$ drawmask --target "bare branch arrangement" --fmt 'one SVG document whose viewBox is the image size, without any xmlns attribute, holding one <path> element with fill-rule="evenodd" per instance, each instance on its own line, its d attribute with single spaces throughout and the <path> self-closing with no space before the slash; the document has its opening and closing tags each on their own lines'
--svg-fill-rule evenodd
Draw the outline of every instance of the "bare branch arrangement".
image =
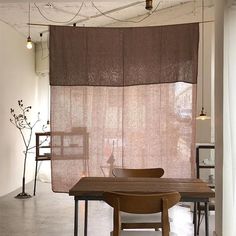
<svg viewBox="0 0 236 236">
<path fill-rule="evenodd" d="M 40 113 L 38 112 L 37 120 L 32 123 L 31 121 L 30 123 L 28 116 L 32 108 L 31 106 L 24 106 L 23 102 L 22 100 L 18 100 L 18 104 L 20 111 L 21 112 L 17 114 L 13 108 L 10 109 L 10 111 L 12 118 L 10 118 L 10 121 L 19 131 L 23 140 L 24 146 L 25 148 L 23 152 L 24 154 L 24 164 L 23 171 L 22 188 L 22 192 L 15 197 L 17 198 L 22 198 L 20 199 L 30 198 L 32 196 L 25 192 L 25 182 L 26 166 L 27 158 L 28 154 L 31 149 L 35 148 L 35 146 L 31 146 L 32 137 L 33 133 L 33 130 L 37 124 L 40 120 L 39 115 L 40 117 Z M 42 125 L 42 130 L 45 131 L 46 125 Z M 40 145 L 42 145 L 47 139 L 47 137 L 42 141 Z"/>
</svg>

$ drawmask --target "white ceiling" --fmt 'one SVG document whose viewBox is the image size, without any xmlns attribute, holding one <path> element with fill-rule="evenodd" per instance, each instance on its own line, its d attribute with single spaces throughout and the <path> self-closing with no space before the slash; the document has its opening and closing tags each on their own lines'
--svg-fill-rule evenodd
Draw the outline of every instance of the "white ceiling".
<svg viewBox="0 0 236 236">
<path fill-rule="evenodd" d="M 152 17 L 152 11 L 151 13 L 145 9 L 145 0 L 121 0 L 117 1 L 113 0 L 96 0 L 92 1 L 88 0 L 82 1 L 81 0 L 76 2 L 64 2 L 60 1 L 48 2 L 31 2 L 30 6 L 31 24 L 62 25 L 72 25 L 76 22 L 78 26 L 106 26 L 115 22 L 122 21 L 135 18 L 135 21 L 140 20 L 147 16 L 150 18 Z M 26 37 L 28 36 L 28 31 L 29 29 L 28 24 L 29 2 L 18 1 L 12 2 L 0 0 L 0 21 L 7 23 Z M 201 4 L 201 0 L 153 0 L 153 10 L 159 11 L 163 9 L 176 7 L 177 6 L 191 2 L 195 4 Z M 41 40 L 40 35 L 43 32 L 42 40 L 45 41 L 47 37 L 48 26 L 31 25 L 31 39 L 36 42 Z M 116 20 L 109 18 L 111 17 L 116 19 Z M 102 13 L 106 15 L 105 17 Z"/>
</svg>

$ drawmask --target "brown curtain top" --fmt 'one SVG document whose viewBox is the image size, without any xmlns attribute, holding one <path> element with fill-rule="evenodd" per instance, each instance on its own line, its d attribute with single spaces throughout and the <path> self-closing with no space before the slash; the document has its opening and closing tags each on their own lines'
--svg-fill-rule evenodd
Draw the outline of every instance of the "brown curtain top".
<svg viewBox="0 0 236 236">
<path fill-rule="evenodd" d="M 56 86 L 125 86 L 149 84 L 168 83 L 178 82 L 197 83 L 198 59 L 199 25 L 197 23 L 164 26 L 129 28 L 97 28 L 58 26 L 50 26 L 50 84 Z"/>
</svg>

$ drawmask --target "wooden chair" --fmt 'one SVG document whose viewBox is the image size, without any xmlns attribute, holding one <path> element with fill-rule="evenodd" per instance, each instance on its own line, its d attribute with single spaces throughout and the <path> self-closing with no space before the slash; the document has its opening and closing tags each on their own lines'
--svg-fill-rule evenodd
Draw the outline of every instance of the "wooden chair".
<svg viewBox="0 0 236 236">
<path fill-rule="evenodd" d="M 121 218 L 121 229 L 141 229 L 152 228 L 156 230 L 157 231 L 162 227 L 161 220 L 161 216 L 159 213 L 154 215 L 152 214 L 143 214 L 141 217 L 139 214 L 135 214 L 123 213 L 122 211 Z M 141 169 L 132 169 L 114 168 L 112 172 L 112 174 L 116 177 L 130 177 L 155 178 L 159 178 L 163 176 L 164 172 L 165 171 L 161 168 Z"/>
<path fill-rule="evenodd" d="M 140 177 L 145 178 L 143 177 L 155 178 L 159 178 L 163 176 L 164 174 L 164 170 L 162 168 L 158 168 L 142 169 L 129 169 L 119 168 L 115 168 L 112 170 L 112 174 L 116 177 Z"/>
<path fill-rule="evenodd" d="M 180 199 L 180 193 L 176 192 L 169 193 L 139 194 L 117 193 L 113 192 L 105 192 L 103 195 L 104 201 L 112 207 L 114 208 L 113 217 L 113 232 L 110 234 L 113 236 L 133 236 L 131 235 L 140 236 L 173 236 L 177 234 L 170 233 L 170 227 L 168 213 L 168 209 L 178 203 Z M 124 212 L 138 214 L 152 214 L 156 213 L 161 212 L 162 231 L 125 231 L 121 230 L 120 212 Z"/>
</svg>

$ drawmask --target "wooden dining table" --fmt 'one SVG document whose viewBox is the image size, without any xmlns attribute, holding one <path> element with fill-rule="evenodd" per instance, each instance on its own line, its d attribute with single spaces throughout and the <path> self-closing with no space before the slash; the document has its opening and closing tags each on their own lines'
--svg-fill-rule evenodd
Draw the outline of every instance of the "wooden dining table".
<svg viewBox="0 0 236 236">
<path fill-rule="evenodd" d="M 194 219 L 194 236 L 198 235 L 197 234 L 196 223 L 196 203 L 203 202 L 205 207 L 204 206 L 205 220 L 205 235 L 209 236 L 209 223 L 208 219 L 209 201 L 210 198 L 214 198 L 215 194 L 213 190 L 208 187 L 207 183 L 199 179 L 191 178 L 193 179 L 179 178 L 135 178 L 127 177 L 123 178 L 115 177 L 82 177 L 69 191 L 69 195 L 74 197 L 75 202 L 74 221 L 74 236 L 78 236 L 78 201 L 82 200 L 85 201 L 85 205 L 84 236 L 87 236 L 88 218 L 88 201 L 95 200 L 103 200 L 103 192 L 116 192 L 139 193 L 156 193 L 171 192 L 176 191 L 180 193 L 181 197 L 181 202 L 193 202 L 195 207 L 193 219 Z"/>
</svg>

